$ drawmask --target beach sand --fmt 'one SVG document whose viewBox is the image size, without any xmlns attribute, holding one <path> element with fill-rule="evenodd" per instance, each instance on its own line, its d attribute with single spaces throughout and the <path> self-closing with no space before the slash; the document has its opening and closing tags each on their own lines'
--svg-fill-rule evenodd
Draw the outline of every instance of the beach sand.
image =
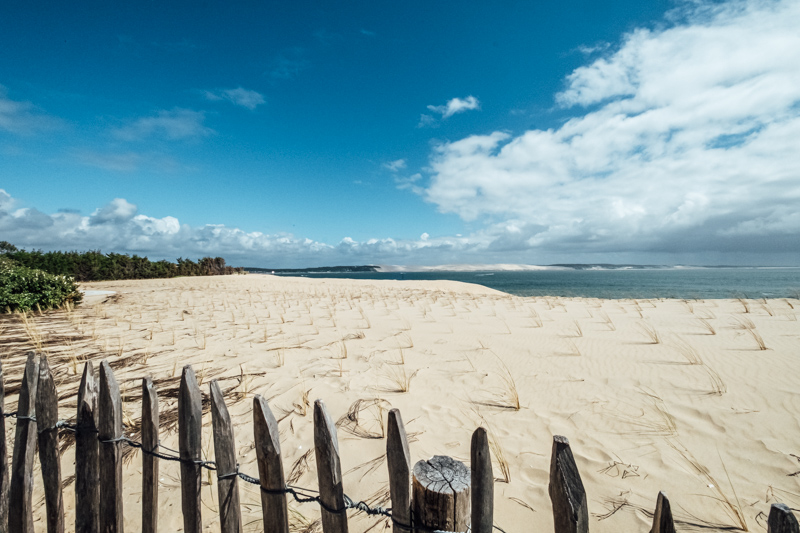
<svg viewBox="0 0 800 533">
<path fill-rule="evenodd" d="M 372 504 L 389 506 L 383 430 L 388 408 L 399 408 L 409 434 L 412 462 L 444 454 L 468 463 L 471 432 L 481 425 L 487 428 L 493 445 L 495 485 L 495 523 L 507 532 L 552 531 L 552 516 L 547 487 L 553 434 L 568 436 L 587 494 L 592 532 L 648 531 L 659 489 L 669 494 L 679 531 L 692 528 L 764 530 L 771 502 L 800 505 L 800 432 L 799 300 L 604 300 L 579 298 L 515 297 L 480 286 L 446 281 L 365 281 L 248 275 L 83 284 L 84 289 L 117 293 L 91 296 L 72 312 L 59 311 L 33 317 L 26 326 L 19 317 L 3 317 L 0 347 L 7 389 L 6 410 L 13 411 L 25 351 L 37 344 L 48 352 L 60 393 L 77 389 L 83 360 L 111 360 L 123 391 L 125 422 L 133 425 L 139 417 L 141 377 L 152 374 L 162 392 L 162 444 L 177 449 L 175 394 L 183 365 L 192 364 L 205 394 L 212 378 L 222 385 L 234 421 L 240 470 L 257 477 L 252 428 L 252 398 L 256 393 L 267 398 L 279 423 L 286 476 L 296 485 L 316 489 L 312 423 L 314 398 L 324 400 L 334 420 L 342 420 L 338 431 L 346 495 Z M 159 507 L 161 531 L 181 531 L 179 464 L 162 462 Z M 140 529 L 141 455 L 136 451 L 125 466 L 125 528 L 132 532 Z M 245 532 L 261 528 L 259 488 L 240 482 Z M 297 531 L 320 531 L 317 504 L 290 503 L 292 522 Z M 205 529 L 218 531 L 216 480 L 210 472 L 203 492 Z M 387 520 L 350 512 L 352 532 L 384 530 Z M 210 413 L 204 416 L 203 439 L 206 459 L 214 460 Z M 68 531 L 74 523 L 73 483 L 64 491 Z M 63 478 L 68 479 L 74 472 L 74 447 L 62 455 Z M 62 400 L 60 418 L 75 416 L 75 394 Z M 37 514 L 43 517 L 40 476 L 36 472 Z M 12 443 L 14 423 L 8 420 L 6 439 Z M 344 415 L 356 411 L 357 424 Z"/>
</svg>

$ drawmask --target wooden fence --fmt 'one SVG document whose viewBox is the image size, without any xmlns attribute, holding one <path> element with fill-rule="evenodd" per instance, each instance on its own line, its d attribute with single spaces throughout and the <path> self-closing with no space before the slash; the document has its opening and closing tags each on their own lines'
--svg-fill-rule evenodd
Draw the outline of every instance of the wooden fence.
<svg viewBox="0 0 800 533">
<path fill-rule="evenodd" d="M 314 402 L 314 438 L 319 488 L 315 495 L 285 483 L 277 422 L 264 398 L 256 396 L 253 403 L 254 438 L 258 465 L 258 479 L 239 472 L 235 457 L 233 426 L 217 381 L 210 382 L 210 392 L 215 462 L 201 460 L 202 397 L 192 366 L 184 367 L 178 396 L 179 455 L 166 453 L 159 445 L 159 403 L 151 378 L 142 379 L 142 442 L 131 441 L 123 434 L 122 407 L 119 386 L 107 361 L 103 361 L 96 376 L 91 362 L 86 362 L 78 394 L 75 425 L 59 420 L 57 391 L 46 357 L 28 353 L 16 413 L 4 412 L 4 387 L 0 368 L 0 431 L 5 436 L 5 418 L 16 417 L 16 431 L 10 472 L 5 439 L 0 440 L 0 532 L 33 533 L 33 468 L 37 444 L 44 488 L 47 533 L 60 533 L 65 530 L 59 449 L 59 429 L 76 431 L 75 531 L 81 533 L 115 533 L 123 531 L 123 505 L 122 448 L 127 445 L 142 449 L 142 532 L 156 533 L 158 524 L 158 472 L 160 460 L 179 461 L 184 532 L 201 533 L 201 482 L 203 470 L 217 470 L 220 525 L 222 533 L 241 533 L 242 527 L 238 483 L 247 482 L 260 486 L 264 533 L 289 533 L 287 497 L 320 504 L 323 533 L 348 533 L 348 508 L 391 517 L 394 533 L 446 531 L 492 533 L 493 526 L 493 474 L 486 430 L 478 427 L 471 439 L 471 468 L 448 457 L 436 456 L 411 467 L 408 442 L 400 413 L 395 408 L 388 413 L 387 452 L 390 486 L 391 510 L 351 501 L 344 493 L 336 428 L 321 399 Z M 567 438 L 555 435 L 552 449 L 549 488 L 556 533 L 586 533 L 590 527 L 586 494 Z M 773 504 L 768 519 L 768 533 L 800 533 L 797 520 L 785 504 Z M 651 533 L 675 533 L 669 500 L 663 492 L 658 494 Z"/>
</svg>

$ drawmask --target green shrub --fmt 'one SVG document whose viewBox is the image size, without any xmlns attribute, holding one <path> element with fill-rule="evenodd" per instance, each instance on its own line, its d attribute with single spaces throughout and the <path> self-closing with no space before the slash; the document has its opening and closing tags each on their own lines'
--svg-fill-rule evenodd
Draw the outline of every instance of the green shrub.
<svg viewBox="0 0 800 533">
<path fill-rule="evenodd" d="M 60 306 L 66 302 L 79 303 L 82 297 L 74 278 L 49 274 L 37 269 L 33 269 L 18 265 L 5 258 L 0 258 L 0 312 L 32 309 L 38 304 L 40 308 L 50 308 Z"/>
</svg>

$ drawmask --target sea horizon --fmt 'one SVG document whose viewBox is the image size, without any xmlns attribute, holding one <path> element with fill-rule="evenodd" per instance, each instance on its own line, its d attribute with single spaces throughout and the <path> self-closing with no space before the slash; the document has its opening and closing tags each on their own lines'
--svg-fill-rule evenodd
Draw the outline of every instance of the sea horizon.
<svg viewBox="0 0 800 533">
<path fill-rule="evenodd" d="M 319 278 L 336 278 L 371 280 L 448 280 L 481 285 L 516 296 L 543 296 L 618 299 L 675 298 L 679 299 L 770 298 L 797 298 L 800 293 L 800 266 L 681 266 L 581 264 L 572 266 L 556 265 L 514 270 L 485 268 L 491 265 L 472 265 L 475 269 L 449 270 L 443 267 L 429 267 L 425 270 L 383 270 L 361 271 L 344 271 L 324 270 L 324 266 L 313 271 L 278 269 L 271 271 L 249 272 L 289 276 Z"/>
</svg>

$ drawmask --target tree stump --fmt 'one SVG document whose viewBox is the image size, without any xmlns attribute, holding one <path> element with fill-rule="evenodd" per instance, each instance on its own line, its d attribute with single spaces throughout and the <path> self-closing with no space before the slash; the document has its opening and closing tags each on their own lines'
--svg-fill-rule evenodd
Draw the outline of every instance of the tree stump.
<svg viewBox="0 0 800 533">
<path fill-rule="evenodd" d="M 463 463 L 446 456 L 435 456 L 429 460 L 417 462 L 413 469 L 413 504 L 415 525 L 437 530 L 460 532 L 466 532 L 470 517 L 470 495 L 471 473 L 468 467 Z"/>
</svg>

